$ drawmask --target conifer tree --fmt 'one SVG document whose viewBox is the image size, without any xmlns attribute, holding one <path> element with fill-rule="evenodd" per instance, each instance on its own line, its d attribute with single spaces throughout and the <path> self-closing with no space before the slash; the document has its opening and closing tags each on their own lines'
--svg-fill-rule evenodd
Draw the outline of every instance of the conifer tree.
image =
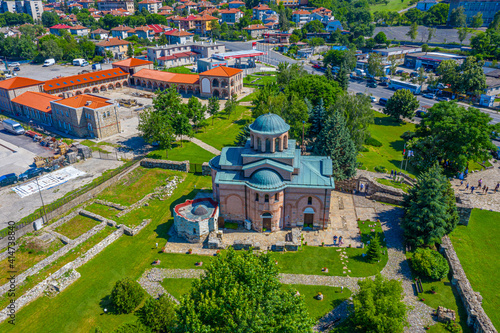
<svg viewBox="0 0 500 333">
<path fill-rule="evenodd" d="M 405 197 L 403 205 L 405 213 L 402 223 L 405 237 L 408 243 L 417 246 L 427 245 L 431 246 L 439 242 L 443 236 L 450 233 L 457 225 L 459 218 L 456 207 L 455 199 L 453 190 L 445 175 L 443 175 L 441 167 L 437 163 L 421 175 L 416 184 Z"/>
<path fill-rule="evenodd" d="M 312 111 L 310 122 L 311 122 L 311 126 L 309 132 L 311 137 L 315 137 L 321 132 L 325 120 L 325 116 L 326 112 L 324 106 L 323 99 L 321 99 L 318 105 L 315 106 Z"/>
<path fill-rule="evenodd" d="M 237 146 L 245 146 L 245 145 L 247 141 L 250 136 L 250 129 L 248 124 L 241 128 L 241 129 L 236 138 L 234 144 Z"/>
<path fill-rule="evenodd" d="M 321 131 L 319 134 L 315 143 L 315 152 L 317 155 L 330 156 L 332 161 L 333 173 L 334 180 L 344 180 L 352 177 L 356 174 L 357 160 L 356 162 L 357 152 L 356 147 L 351 137 L 343 115 L 339 112 L 334 112 L 331 116 L 327 118 Z"/>
<path fill-rule="evenodd" d="M 325 73 L 325 77 L 330 81 L 331 81 L 335 79 L 335 77 L 332 72 L 331 67 L 332 66 L 327 65 L 327 69 Z"/>
<path fill-rule="evenodd" d="M 368 246 L 366 254 L 369 261 L 373 263 L 378 262 L 381 258 L 380 246 L 380 241 L 378 235 L 376 235 L 376 236 L 372 238 L 369 245 Z"/>
<path fill-rule="evenodd" d="M 348 74 L 349 76 L 349 70 L 346 63 L 342 62 L 340 66 L 338 71 L 335 76 L 335 81 L 337 81 L 340 87 L 343 91 L 347 91 L 349 83 L 349 79 Z"/>
</svg>

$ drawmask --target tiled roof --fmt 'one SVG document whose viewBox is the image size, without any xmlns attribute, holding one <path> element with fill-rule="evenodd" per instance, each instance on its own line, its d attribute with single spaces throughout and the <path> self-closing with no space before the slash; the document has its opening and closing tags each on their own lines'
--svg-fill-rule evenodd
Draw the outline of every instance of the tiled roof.
<svg viewBox="0 0 500 333">
<path fill-rule="evenodd" d="M 139 4 L 152 4 L 159 3 L 159 1 L 153 0 L 142 0 L 144 1 L 140 1 Z"/>
<path fill-rule="evenodd" d="M 44 91 L 49 91 L 78 85 L 83 84 L 94 83 L 103 80 L 118 77 L 125 76 L 129 74 L 118 68 L 113 68 L 94 72 L 54 79 L 46 81 L 44 87 Z"/>
<path fill-rule="evenodd" d="M 79 25 L 77 25 L 72 27 L 71 26 L 70 30 L 78 30 L 87 29 L 89 28 Z"/>
<path fill-rule="evenodd" d="M 296 10 L 298 11 L 294 11 L 292 14 L 306 15 L 310 14 L 310 12 L 306 10 Z"/>
<path fill-rule="evenodd" d="M 101 28 L 99 28 L 93 31 L 90 32 L 93 34 L 101 34 L 106 33 L 106 34 L 110 32 Z"/>
<path fill-rule="evenodd" d="M 150 27 L 149 28 L 153 30 L 155 34 L 162 32 L 167 28 L 166 26 L 158 24 L 151 24 L 146 26 Z"/>
<path fill-rule="evenodd" d="M 235 0 L 228 3 L 231 4 L 243 4 L 244 6 L 245 2 L 239 0 Z"/>
<path fill-rule="evenodd" d="M 0 88 L 6 89 L 6 90 L 22 88 L 23 87 L 33 86 L 35 85 L 42 84 L 45 82 L 23 77 L 15 77 L 13 78 L 2 81 L 0 81 Z"/>
<path fill-rule="evenodd" d="M 13 99 L 12 102 L 22 105 L 44 112 L 51 113 L 51 108 L 50 101 L 55 101 L 61 98 L 45 93 L 38 92 L 28 91 Z"/>
<path fill-rule="evenodd" d="M 93 109 L 102 108 L 100 107 L 108 106 L 113 103 L 109 99 L 92 95 L 85 94 L 81 94 L 68 98 L 57 101 L 56 103 L 64 105 L 69 107 L 76 108 L 85 107 Z"/>
<path fill-rule="evenodd" d="M 260 4 L 259 5 L 253 8 L 253 9 L 260 10 L 270 10 L 271 8 L 269 6 Z"/>
<path fill-rule="evenodd" d="M 243 70 L 230 67 L 220 66 L 204 72 L 200 73 L 200 75 L 207 76 L 209 76 L 230 77 L 242 72 L 242 71 Z"/>
<path fill-rule="evenodd" d="M 187 58 L 194 55 L 198 55 L 199 54 L 191 51 L 187 52 L 182 52 L 176 53 L 172 55 L 159 57 L 158 60 L 171 60 L 181 58 Z"/>
<path fill-rule="evenodd" d="M 145 60 L 134 58 L 129 58 L 127 59 L 115 62 L 111 65 L 130 67 L 133 67 L 145 65 L 149 64 L 153 64 L 153 62 Z"/>
<path fill-rule="evenodd" d="M 71 26 L 64 24 L 59 24 L 55 25 L 49 28 L 52 29 L 68 29 L 72 28 Z"/>
<path fill-rule="evenodd" d="M 182 30 L 173 29 L 173 30 L 165 32 L 165 35 L 181 37 L 184 36 L 191 36 L 195 34 L 191 33 L 190 33 L 186 31 Z"/>
<path fill-rule="evenodd" d="M 132 29 L 133 28 L 127 27 L 129 26 L 121 25 L 123 26 L 119 26 L 111 29 L 111 31 L 128 31 Z"/>
<path fill-rule="evenodd" d="M 195 20 L 205 21 L 209 21 L 218 20 L 218 18 L 212 16 L 207 14 L 204 14 L 200 16 Z"/>
<path fill-rule="evenodd" d="M 246 30 L 258 30 L 267 29 L 264 25 L 260 24 L 255 24 L 253 25 L 249 25 L 249 26 L 242 29 Z"/>
<path fill-rule="evenodd" d="M 169 6 L 163 6 L 158 9 L 160 10 L 173 10 L 173 8 Z"/>
<path fill-rule="evenodd" d="M 106 47 L 111 46 L 126 45 L 131 44 L 127 41 L 117 37 L 115 38 L 110 38 L 106 40 L 100 42 L 95 45 L 97 46 Z"/>
<path fill-rule="evenodd" d="M 240 9 L 233 8 L 231 9 L 220 10 L 218 11 L 222 14 L 235 14 L 242 11 L 238 10 Z"/>
<path fill-rule="evenodd" d="M 199 75 L 193 74 L 185 74 L 173 73 L 161 71 L 146 69 L 142 69 L 137 73 L 132 76 L 135 78 L 150 79 L 162 81 L 170 83 L 187 84 L 194 84 L 199 82 Z"/>
</svg>

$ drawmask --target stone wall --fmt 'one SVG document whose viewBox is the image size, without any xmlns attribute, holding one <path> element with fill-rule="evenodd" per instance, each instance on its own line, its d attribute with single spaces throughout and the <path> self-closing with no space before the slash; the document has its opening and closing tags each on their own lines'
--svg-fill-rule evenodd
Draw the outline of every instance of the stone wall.
<svg viewBox="0 0 500 333">
<path fill-rule="evenodd" d="M 202 174 L 203 176 L 207 176 L 211 175 L 211 169 L 208 162 L 204 162 L 202 165 Z"/>
<path fill-rule="evenodd" d="M 186 160 L 187 161 L 176 161 L 162 160 L 146 158 L 141 161 L 140 165 L 147 168 L 160 168 L 180 171 L 189 172 L 190 162 Z"/>
<path fill-rule="evenodd" d="M 458 195 L 456 198 L 457 206 L 457 210 L 460 218 L 459 223 L 463 225 L 468 226 L 469 220 L 472 212 L 473 206 L 468 196 L 462 195 Z"/>
<path fill-rule="evenodd" d="M 452 284 L 456 286 L 467 313 L 467 323 L 472 329 L 474 333 L 495 333 L 497 332 L 490 319 L 485 312 L 482 306 L 482 297 L 478 292 L 474 292 L 472 287 L 465 273 L 451 241 L 448 236 L 442 238 L 441 251 L 447 259 L 449 263 L 452 276 Z"/>
</svg>

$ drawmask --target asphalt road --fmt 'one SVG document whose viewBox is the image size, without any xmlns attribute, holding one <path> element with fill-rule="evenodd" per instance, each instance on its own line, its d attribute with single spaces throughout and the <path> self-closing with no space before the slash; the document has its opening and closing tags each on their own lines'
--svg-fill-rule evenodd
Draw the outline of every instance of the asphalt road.
<svg viewBox="0 0 500 333">
<path fill-rule="evenodd" d="M 368 88 L 365 81 L 350 80 L 349 86 L 348 90 L 353 93 L 361 92 L 373 96 L 378 99 L 383 98 L 390 98 L 394 93 L 394 91 L 385 87 L 378 86 L 377 88 Z M 261 61 L 273 65 L 277 65 L 281 62 L 296 63 L 303 62 L 292 59 L 272 50 L 272 46 L 264 44 L 257 43 L 256 49 L 267 52 L 268 54 L 257 58 Z M 226 45 L 226 49 L 233 51 L 248 50 L 252 48 L 252 42 L 221 42 Z M 500 114 L 494 111 L 482 108 L 478 108 L 483 112 L 489 114 L 492 119 L 491 123 L 495 124 L 500 122 Z M 434 105 L 438 101 L 425 98 L 418 94 L 417 98 L 422 106 L 426 105 L 430 106 Z M 309 65 L 304 65 L 305 69 L 312 74 L 323 75 L 324 73 L 316 70 Z M 379 109 L 383 108 L 377 103 L 373 103 L 374 108 Z M 459 103 L 466 107 L 470 105 Z"/>
</svg>

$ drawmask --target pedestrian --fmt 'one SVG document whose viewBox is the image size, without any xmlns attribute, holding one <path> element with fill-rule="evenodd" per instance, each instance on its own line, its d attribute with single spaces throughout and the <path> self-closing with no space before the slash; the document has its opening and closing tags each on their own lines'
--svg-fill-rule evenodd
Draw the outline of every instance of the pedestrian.
<svg viewBox="0 0 500 333">
<path fill-rule="evenodd" d="M 487 194 L 489 189 L 489 187 L 486 187 L 486 189 L 485 193 Z"/>
<path fill-rule="evenodd" d="M 473 185 L 471 188 L 471 194 L 473 194 L 475 188 Z"/>
<path fill-rule="evenodd" d="M 466 190 L 470 189 L 469 188 L 469 183 L 467 183 L 466 186 Z"/>
<path fill-rule="evenodd" d="M 484 185 L 483 188 L 483 192 L 487 191 L 486 190 L 486 185 Z"/>
<path fill-rule="evenodd" d="M 500 186 L 500 182 L 499 184 L 498 182 L 495 188 L 495 193 L 499 190 Z"/>
<path fill-rule="evenodd" d="M 460 184 L 460 188 L 462 186 L 464 182 L 462 181 L 464 180 L 461 180 Z"/>
<path fill-rule="evenodd" d="M 156 243 L 156 248 L 158 248 L 158 243 Z"/>
<path fill-rule="evenodd" d="M 478 183 L 478 187 L 481 187 L 482 183 L 482 179 L 479 179 Z"/>
<path fill-rule="evenodd" d="M 391 179 L 393 176 L 394 172 L 395 171 L 391 169 Z"/>
</svg>

